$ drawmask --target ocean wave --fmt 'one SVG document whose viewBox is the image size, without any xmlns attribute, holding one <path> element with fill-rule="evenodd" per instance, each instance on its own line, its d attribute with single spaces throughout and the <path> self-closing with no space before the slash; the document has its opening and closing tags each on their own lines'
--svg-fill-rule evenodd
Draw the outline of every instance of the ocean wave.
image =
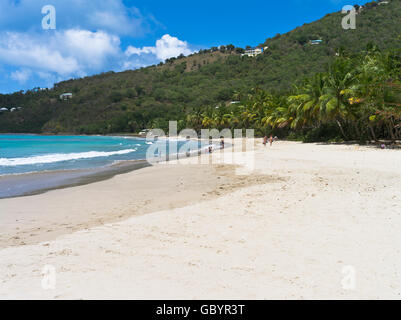
<svg viewBox="0 0 401 320">
<path fill-rule="evenodd" d="M 123 150 L 111 152 L 103 152 L 93 151 L 81 153 L 59 154 L 52 154 L 40 156 L 36 156 L 24 158 L 0 158 L 0 166 L 17 166 L 24 165 L 45 164 L 59 162 L 75 160 L 96 158 L 103 157 L 108 157 L 116 155 L 122 155 L 131 153 L 137 151 L 137 149 L 126 149 L 128 150 Z"/>
</svg>

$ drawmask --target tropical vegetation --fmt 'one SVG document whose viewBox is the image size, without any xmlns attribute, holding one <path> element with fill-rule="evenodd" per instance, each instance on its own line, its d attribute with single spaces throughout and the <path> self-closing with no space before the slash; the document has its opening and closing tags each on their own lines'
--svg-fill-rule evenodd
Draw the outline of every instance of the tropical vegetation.
<svg viewBox="0 0 401 320">
<path fill-rule="evenodd" d="M 363 141 L 384 139 L 394 141 L 401 140 L 401 50 L 394 50 L 382 52 L 375 46 L 369 46 L 365 52 L 355 55 L 348 55 L 343 52 L 329 66 L 327 72 L 317 73 L 296 86 L 286 94 L 277 94 L 258 88 L 254 89 L 242 99 L 241 103 L 226 106 L 222 105 L 195 111 L 187 117 L 187 123 L 197 129 L 215 127 L 220 129 L 227 128 L 254 128 L 259 135 L 272 134 L 290 135 L 294 137 L 300 137 L 307 141 L 330 140 L 354 140 Z M 237 93 L 234 98 L 238 98 L 242 94 Z"/>
</svg>

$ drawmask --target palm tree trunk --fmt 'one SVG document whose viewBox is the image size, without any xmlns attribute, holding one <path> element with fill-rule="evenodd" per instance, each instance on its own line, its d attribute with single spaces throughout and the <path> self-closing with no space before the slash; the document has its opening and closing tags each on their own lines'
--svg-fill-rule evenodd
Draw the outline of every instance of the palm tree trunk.
<svg viewBox="0 0 401 320">
<path fill-rule="evenodd" d="M 388 130 L 389 131 L 392 142 L 395 143 L 396 139 L 394 133 L 393 127 L 391 123 L 391 122 L 387 124 Z"/>
<path fill-rule="evenodd" d="M 396 139 L 399 140 L 401 139 L 401 131 L 399 127 L 396 127 L 396 131 L 395 136 L 396 134 Z"/>
<path fill-rule="evenodd" d="M 375 133 L 374 129 L 370 123 L 369 126 L 369 127 L 372 137 L 376 143 L 378 141 Z"/>
<path fill-rule="evenodd" d="M 397 139 L 398 135 L 398 130 L 396 128 L 395 121 L 394 123 L 394 119 L 392 116 L 390 119 L 392 134 L 394 144 Z"/>
<path fill-rule="evenodd" d="M 345 140 L 347 140 L 347 137 L 344 131 L 343 126 L 342 126 L 340 121 L 336 119 L 336 122 L 339 127 L 340 130 Z"/>
</svg>

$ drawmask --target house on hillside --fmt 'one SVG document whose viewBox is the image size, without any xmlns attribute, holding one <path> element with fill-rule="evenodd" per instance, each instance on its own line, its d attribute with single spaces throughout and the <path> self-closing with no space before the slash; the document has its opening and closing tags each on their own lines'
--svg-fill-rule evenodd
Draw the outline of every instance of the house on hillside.
<svg viewBox="0 0 401 320">
<path fill-rule="evenodd" d="M 73 94 L 71 93 L 65 93 L 60 95 L 60 100 L 69 100 L 73 98 Z"/>
<path fill-rule="evenodd" d="M 244 54 L 241 56 L 255 57 L 263 53 L 263 49 L 258 47 L 254 48 L 246 49 Z"/>
<path fill-rule="evenodd" d="M 319 45 L 323 43 L 323 40 L 310 40 L 309 43 L 311 45 Z"/>
<path fill-rule="evenodd" d="M 0 112 L 4 112 L 9 111 L 8 108 L 0 108 Z"/>
</svg>

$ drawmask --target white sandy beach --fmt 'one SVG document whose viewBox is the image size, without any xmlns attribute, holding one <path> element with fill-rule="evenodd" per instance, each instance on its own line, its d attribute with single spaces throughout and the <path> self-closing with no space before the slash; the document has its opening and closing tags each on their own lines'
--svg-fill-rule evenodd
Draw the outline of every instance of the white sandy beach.
<svg viewBox="0 0 401 320">
<path fill-rule="evenodd" d="M 356 146 L 305 144 L 279 141 L 271 148 L 264 148 L 259 141 L 255 153 L 256 165 L 255 172 L 239 177 L 232 165 L 160 165 L 117 176 L 109 180 L 72 188 L 51 191 L 41 195 L 0 200 L 0 299 L 26 298 L 31 299 L 358 299 L 401 299 L 401 152 Z M 42 270 L 47 265 L 54 266 L 56 273 L 55 289 L 44 290 Z M 344 286 L 344 270 L 355 270 L 355 288 Z"/>
</svg>

